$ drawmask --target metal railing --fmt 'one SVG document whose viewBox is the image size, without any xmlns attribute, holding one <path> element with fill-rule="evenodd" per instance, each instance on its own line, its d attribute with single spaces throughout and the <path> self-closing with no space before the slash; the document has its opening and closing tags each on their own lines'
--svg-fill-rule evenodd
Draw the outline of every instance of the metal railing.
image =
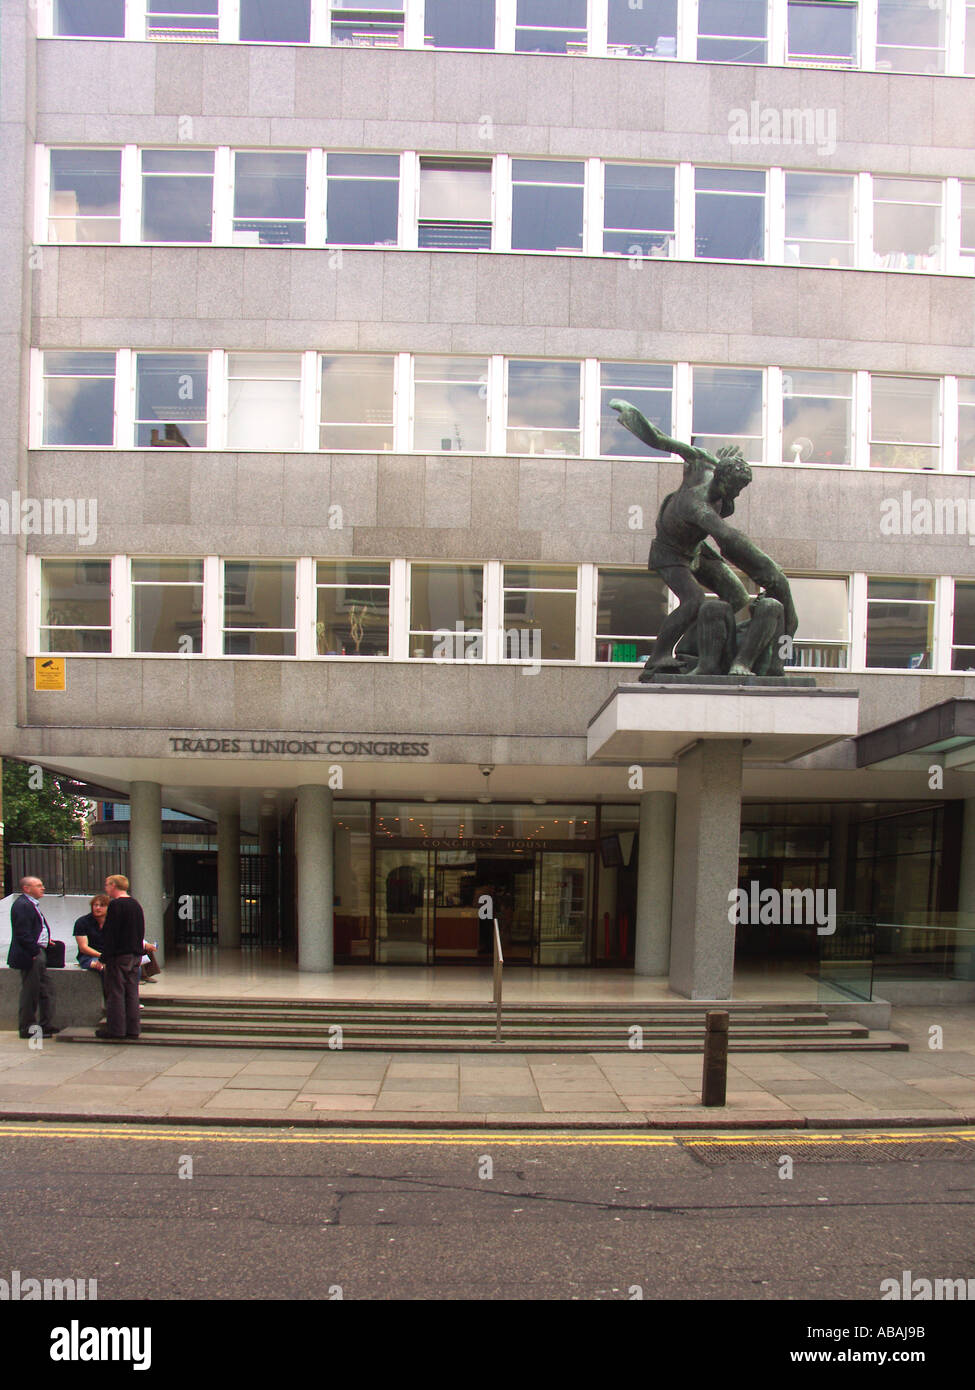
<svg viewBox="0 0 975 1390">
<path fill-rule="evenodd" d="M 500 1043 L 501 1039 L 502 979 L 504 961 L 497 918 L 493 920 L 493 1000 L 496 1010 L 496 1020 L 495 1043 Z"/>
<path fill-rule="evenodd" d="M 110 874 L 128 874 L 128 849 L 91 846 L 86 844 L 46 845 L 11 844 L 9 848 L 11 868 L 11 888 L 16 892 L 23 877 L 29 876 L 41 878 L 49 895 L 90 895 L 103 891 L 105 879 Z"/>
</svg>

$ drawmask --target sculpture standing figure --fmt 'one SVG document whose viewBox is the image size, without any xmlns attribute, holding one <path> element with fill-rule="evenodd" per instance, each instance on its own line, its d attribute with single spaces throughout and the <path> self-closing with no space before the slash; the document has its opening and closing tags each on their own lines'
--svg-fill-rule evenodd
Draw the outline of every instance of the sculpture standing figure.
<svg viewBox="0 0 975 1390">
<path fill-rule="evenodd" d="M 648 565 L 659 573 L 680 602 L 664 621 L 640 680 L 652 680 L 657 673 L 678 672 L 700 675 L 782 675 L 782 636 L 794 636 L 798 623 L 788 580 L 779 566 L 738 530 L 727 523 L 738 495 L 752 479 L 751 469 L 738 446 L 723 446 L 714 454 L 666 436 L 629 403 L 618 399 L 609 402 L 626 429 L 655 449 L 676 454 L 684 460 L 684 475 L 679 489 L 665 498 L 659 510 Z M 752 598 L 730 565 L 735 566 L 761 587 Z M 736 624 L 735 615 L 747 608 L 749 617 Z"/>
</svg>

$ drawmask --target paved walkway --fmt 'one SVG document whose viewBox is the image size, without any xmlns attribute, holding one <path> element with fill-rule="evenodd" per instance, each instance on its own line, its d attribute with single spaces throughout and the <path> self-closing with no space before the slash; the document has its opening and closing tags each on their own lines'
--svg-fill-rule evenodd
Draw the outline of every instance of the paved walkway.
<svg viewBox="0 0 975 1390">
<path fill-rule="evenodd" d="M 163 1047 L 139 1044 L 59 1044 L 55 1038 L 36 1051 L 10 1031 L 0 1033 L 0 1117 L 170 1118 L 187 1122 L 255 1122 L 433 1126 L 490 1124 L 602 1127 L 760 1126 L 769 1128 L 975 1124 L 975 1007 L 903 1008 L 894 1011 L 892 1029 L 910 1042 L 910 1052 L 847 1053 L 731 1054 L 727 1104 L 722 1110 L 700 1106 L 701 1058 L 694 1055 L 621 1052 L 617 1054 L 428 1054 Z M 943 1029 L 942 1050 L 928 1047 L 931 1026 Z"/>
</svg>

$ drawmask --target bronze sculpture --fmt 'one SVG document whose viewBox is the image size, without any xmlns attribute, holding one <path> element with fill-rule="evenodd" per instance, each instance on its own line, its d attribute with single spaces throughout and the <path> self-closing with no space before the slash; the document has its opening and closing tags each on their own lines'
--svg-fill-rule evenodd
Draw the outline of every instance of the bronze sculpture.
<svg viewBox="0 0 975 1390">
<path fill-rule="evenodd" d="M 640 679 L 647 682 L 671 673 L 699 676 L 783 677 L 783 656 L 789 652 L 798 623 L 788 580 L 778 565 L 726 520 L 733 514 L 735 498 L 752 479 L 752 471 L 738 446 L 722 446 L 716 455 L 665 435 L 629 403 L 616 398 L 609 403 L 629 431 L 655 449 L 676 454 L 684 460 L 684 474 L 679 490 L 668 495 L 660 506 L 648 566 L 659 573 L 680 602 L 664 621 Z M 757 595 L 751 596 L 732 568 L 733 564 L 760 587 Z M 736 623 L 736 615 L 745 610 L 749 615 Z"/>
</svg>

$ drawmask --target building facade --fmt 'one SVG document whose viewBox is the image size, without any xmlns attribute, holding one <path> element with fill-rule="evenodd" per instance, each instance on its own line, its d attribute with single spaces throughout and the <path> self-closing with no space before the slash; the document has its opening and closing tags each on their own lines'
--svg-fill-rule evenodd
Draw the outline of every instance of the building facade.
<svg viewBox="0 0 975 1390">
<path fill-rule="evenodd" d="M 801 622 L 789 663 L 824 689 L 859 691 L 859 734 L 790 762 L 749 762 L 743 778 L 741 881 L 837 891 L 839 908 L 878 919 L 888 958 L 963 980 L 973 957 L 964 913 L 975 911 L 975 811 L 963 749 L 975 674 L 975 7 L 963 3 L 674 0 L 402 0 L 371 9 L 320 0 L 44 0 L 3 5 L 3 430 L 1 751 L 83 779 L 131 804 L 131 874 L 158 933 L 180 938 L 178 903 L 194 891 L 163 853 L 162 808 L 216 824 L 220 944 L 242 942 L 241 842 L 274 867 L 278 938 L 308 971 L 343 962 L 467 964 L 490 958 L 482 901 L 492 900 L 510 961 L 539 965 L 619 965 L 664 975 L 674 860 L 676 760 L 598 763 L 587 755 L 587 725 L 618 685 L 636 680 L 670 598 L 646 562 L 656 512 L 682 471 L 621 429 L 608 402 L 624 397 L 675 437 L 740 446 L 754 469 L 735 521 L 790 574 Z M 780 960 L 816 953 L 816 926 L 792 933 L 739 925 L 738 957 Z"/>
</svg>

